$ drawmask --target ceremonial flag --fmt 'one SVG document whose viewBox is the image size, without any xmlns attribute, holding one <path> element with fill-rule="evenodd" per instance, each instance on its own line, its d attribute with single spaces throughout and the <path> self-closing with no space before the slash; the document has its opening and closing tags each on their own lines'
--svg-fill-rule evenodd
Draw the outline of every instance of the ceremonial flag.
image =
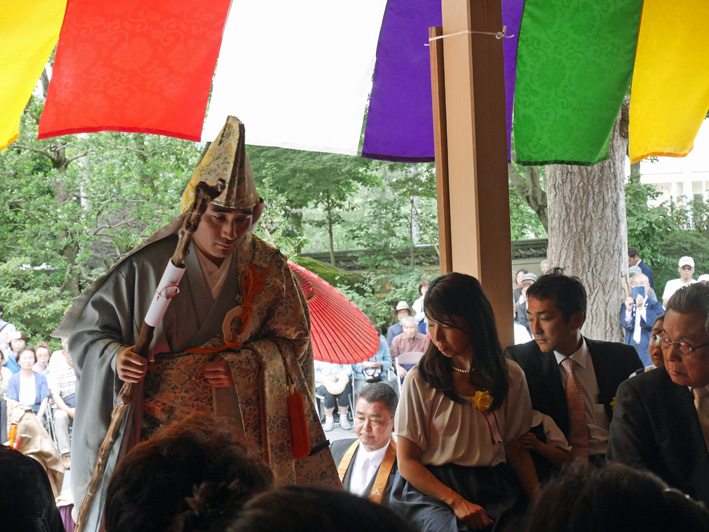
<svg viewBox="0 0 709 532">
<path fill-rule="evenodd" d="M 196 141 L 200 139 L 210 87 L 230 0 L 123 0 L 112 2 L 89 0 L 68 0 L 65 18 L 59 40 L 52 79 L 39 128 L 39 138 L 82 132 L 93 132 L 105 130 L 161 134 Z"/>
</svg>

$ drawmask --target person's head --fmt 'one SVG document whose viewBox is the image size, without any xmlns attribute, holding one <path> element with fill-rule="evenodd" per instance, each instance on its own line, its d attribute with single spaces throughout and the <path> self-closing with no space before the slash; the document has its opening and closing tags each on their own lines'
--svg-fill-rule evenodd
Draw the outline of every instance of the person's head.
<svg viewBox="0 0 709 532">
<path fill-rule="evenodd" d="M 703 387 L 709 384 L 709 286 L 702 283 L 695 283 L 682 288 L 675 292 L 667 303 L 663 328 L 665 341 L 673 344 L 663 343 L 663 351 L 665 367 L 673 382 L 682 386 L 697 387 Z"/>
<path fill-rule="evenodd" d="M 16 355 L 27 346 L 27 336 L 23 333 L 18 331 L 14 331 L 9 338 L 11 351 L 12 350 Z"/>
<path fill-rule="evenodd" d="M 402 300 L 398 302 L 394 310 L 392 311 L 392 315 L 396 318 L 399 323 L 402 323 L 405 318 L 410 316 L 414 316 L 415 314 L 414 310 L 409 307 L 408 303 Z"/>
<path fill-rule="evenodd" d="M 268 491 L 255 496 L 245 504 L 242 510 L 226 532 L 271 532 L 275 530 L 287 530 L 291 532 L 310 532 L 314 530 L 321 532 L 351 532 L 374 531 L 413 532 L 413 527 L 387 507 L 346 491 L 302 486 L 287 486 Z"/>
<path fill-rule="evenodd" d="M 420 295 L 424 296 L 430 285 L 430 280 L 426 279 L 423 279 L 419 284 L 418 289 Z"/>
<path fill-rule="evenodd" d="M 355 433 L 364 448 L 369 452 L 382 448 L 389 443 L 394 427 L 394 418 L 398 402 L 398 396 L 392 387 L 383 382 L 366 385 L 358 397 L 355 409 Z"/>
<path fill-rule="evenodd" d="M 646 298 L 648 293 L 648 289 L 650 288 L 649 281 L 648 277 L 644 274 L 640 273 L 642 274 L 637 274 L 633 276 L 630 280 L 630 287 L 644 287 L 646 291 Z"/>
<path fill-rule="evenodd" d="M 697 280 L 701 283 L 709 283 L 709 274 L 703 274 L 699 276 Z"/>
<path fill-rule="evenodd" d="M 521 269 L 517 271 L 515 278 L 516 284 L 519 286 L 522 281 L 524 277 L 528 272 L 526 269 Z"/>
<path fill-rule="evenodd" d="M 680 258 L 678 265 L 678 270 L 680 278 L 684 283 L 689 282 L 692 278 L 695 271 L 695 264 L 693 258 L 688 256 L 684 256 Z"/>
<path fill-rule="evenodd" d="M 440 276 L 433 280 L 424 300 L 424 310 L 428 319 L 431 342 L 418 367 L 424 380 L 453 400 L 458 401 L 463 400 L 452 392 L 453 359 L 460 369 L 471 369 L 469 376 L 471 380 L 482 381 L 493 398 L 493 409 L 498 408 L 506 396 L 509 386 L 507 367 L 497 332 L 495 317 L 491 305 L 478 280 L 470 275 L 454 272 Z M 465 362 L 467 367 L 459 367 Z"/>
<path fill-rule="evenodd" d="M 575 462 L 564 470 L 562 474 L 549 481 L 536 498 L 527 515 L 526 532 L 626 532 L 632 530 L 661 530 L 665 532 L 696 532 L 709 530 L 709 512 L 703 504 L 692 500 L 677 490 L 671 489 L 658 477 L 649 472 L 618 463 L 612 463 L 602 467 L 595 467 Z"/>
<path fill-rule="evenodd" d="M 194 173 L 184 192 L 181 204 L 182 214 L 190 210 L 200 183 L 215 187 L 222 185 L 224 190 L 210 202 L 193 237 L 195 245 L 212 261 L 219 264 L 232 253 L 259 218 L 264 206 L 263 200 L 259 198 L 252 171 L 245 148 L 245 126 L 235 117 L 229 116 L 215 141 L 210 144 L 196 168 Z"/>
<path fill-rule="evenodd" d="M 19 354 L 17 361 L 21 369 L 26 370 L 32 370 L 33 365 L 37 362 L 36 352 L 31 348 L 26 347 Z"/>
<path fill-rule="evenodd" d="M 628 264 L 629 266 L 633 266 L 637 265 L 640 260 L 639 253 L 637 249 L 633 247 L 629 247 L 628 250 Z"/>
<path fill-rule="evenodd" d="M 35 347 L 35 351 L 37 362 L 41 365 L 46 366 L 49 360 L 51 354 L 51 350 L 48 344 L 44 342 L 39 342 Z"/>
<path fill-rule="evenodd" d="M 664 328 L 664 313 L 656 318 L 652 326 L 648 349 L 651 360 L 656 368 L 664 364 L 664 360 L 661 342 L 656 341 L 656 338 L 664 336 L 663 326 Z"/>
<path fill-rule="evenodd" d="M 520 292 L 526 296 L 527 289 L 537 280 L 537 275 L 533 273 L 529 272 L 530 273 L 525 274 L 519 286 Z"/>
<path fill-rule="evenodd" d="M 73 361 L 70 355 L 70 354 L 68 346 L 68 338 L 63 338 L 61 339 L 62 343 L 62 354 L 65 358 L 69 366 L 73 368 Z"/>
<path fill-rule="evenodd" d="M 548 272 L 550 267 L 548 259 L 545 259 L 540 262 L 540 270 L 542 275 L 544 275 Z"/>
<path fill-rule="evenodd" d="M 402 323 L 402 327 L 404 336 L 409 339 L 413 339 L 417 332 L 418 327 L 417 324 L 416 319 L 410 316 L 406 316 L 401 323 Z"/>
<path fill-rule="evenodd" d="M 204 413 L 195 413 L 164 428 L 147 440 L 134 447 L 116 469 L 110 481 L 106 495 L 105 522 L 107 532 L 128 532 L 136 529 L 136 523 L 140 523 L 140 530 L 223 530 L 250 496 L 270 488 L 273 483 L 273 475 L 264 464 L 248 457 L 244 448 L 233 440 L 232 434 L 224 420 Z"/>
<path fill-rule="evenodd" d="M 541 277 L 531 286 L 527 290 L 527 311 L 530 322 L 530 329 L 541 351 L 546 352 L 557 351 L 566 356 L 573 354 L 579 347 L 581 340 L 580 329 L 585 320 L 587 300 L 586 290 L 578 278 L 564 275 L 560 268 L 556 268 Z"/>
<path fill-rule="evenodd" d="M 1 490 L 0 503 L 0 518 L 1 528 L 6 531 L 43 532 L 50 529 L 49 524 L 56 519 L 60 519 L 56 506 L 50 482 L 45 471 L 39 461 L 24 455 L 20 452 L 4 445 L 0 445 L 0 477 L 5 488 Z M 51 513 L 56 513 L 52 518 Z"/>
</svg>

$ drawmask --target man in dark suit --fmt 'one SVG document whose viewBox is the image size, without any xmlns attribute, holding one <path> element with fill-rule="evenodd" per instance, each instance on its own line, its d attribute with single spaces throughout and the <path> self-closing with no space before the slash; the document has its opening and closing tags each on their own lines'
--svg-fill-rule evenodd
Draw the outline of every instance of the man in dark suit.
<svg viewBox="0 0 709 532">
<path fill-rule="evenodd" d="M 362 389 L 355 407 L 355 432 L 358 439 L 335 440 L 331 446 L 332 455 L 338 466 L 338 473 L 345 489 L 358 495 L 369 498 L 371 501 L 387 505 L 392 486 L 397 470 L 395 442 L 391 439 L 394 428 L 394 417 L 398 401 L 397 393 L 386 383 L 381 382 L 368 385 Z"/>
<path fill-rule="evenodd" d="M 709 391 L 709 332 L 707 325 L 709 306 L 709 285 L 697 283 L 676 292 L 669 300 L 661 338 L 665 365 L 654 371 L 649 371 L 622 384 L 618 389 L 617 404 L 610 434 L 607 458 L 633 466 L 646 468 L 655 473 L 672 486 L 683 491 L 699 501 L 709 504 L 709 409 L 705 399 Z"/>
<path fill-rule="evenodd" d="M 507 356 L 518 363 L 525 372 L 533 408 L 551 417 L 566 436 L 572 447 L 572 458 L 586 459 L 599 464 L 604 462 L 612 411 L 611 407 L 618 385 L 642 365 L 635 349 L 625 344 L 590 340 L 581 336 L 580 329 L 586 318 L 586 290 L 577 278 L 564 275 L 560 269 L 555 270 L 541 277 L 527 289 L 528 313 L 534 341 L 510 347 L 506 351 Z"/>
<path fill-rule="evenodd" d="M 637 249 L 633 247 L 628 247 L 628 266 L 638 266 L 643 274 L 647 276 L 650 287 L 654 289 L 654 277 L 652 269 L 639 257 L 639 253 Z"/>
</svg>

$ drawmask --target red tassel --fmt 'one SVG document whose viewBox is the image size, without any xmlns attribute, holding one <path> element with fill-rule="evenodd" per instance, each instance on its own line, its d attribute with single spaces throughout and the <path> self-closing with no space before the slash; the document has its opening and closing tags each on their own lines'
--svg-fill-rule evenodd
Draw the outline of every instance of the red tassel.
<svg viewBox="0 0 709 532">
<path fill-rule="evenodd" d="M 309 455 L 311 448 L 308 427 L 306 421 L 304 405 L 302 395 L 297 391 L 287 397 L 288 406 L 291 423 L 293 455 L 295 459 L 300 459 Z"/>
</svg>

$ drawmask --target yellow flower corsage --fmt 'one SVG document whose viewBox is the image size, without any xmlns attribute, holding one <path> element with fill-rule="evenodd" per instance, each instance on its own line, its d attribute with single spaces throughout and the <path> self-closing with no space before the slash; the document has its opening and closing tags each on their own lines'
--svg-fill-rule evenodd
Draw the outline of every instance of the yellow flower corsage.
<svg viewBox="0 0 709 532">
<path fill-rule="evenodd" d="M 610 403 L 610 405 L 611 411 L 614 411 L 616 407 L 616 397 L 613 397 L 613 398 Z"/>
<path fill-rule="evenodd" d="M 475 407 L 482 412 L 487 412 L 492 404 L 493 398 L 487 390 L 479 390 L 475 392 L 473 398 L 473 402 Z"/>
</svg>

